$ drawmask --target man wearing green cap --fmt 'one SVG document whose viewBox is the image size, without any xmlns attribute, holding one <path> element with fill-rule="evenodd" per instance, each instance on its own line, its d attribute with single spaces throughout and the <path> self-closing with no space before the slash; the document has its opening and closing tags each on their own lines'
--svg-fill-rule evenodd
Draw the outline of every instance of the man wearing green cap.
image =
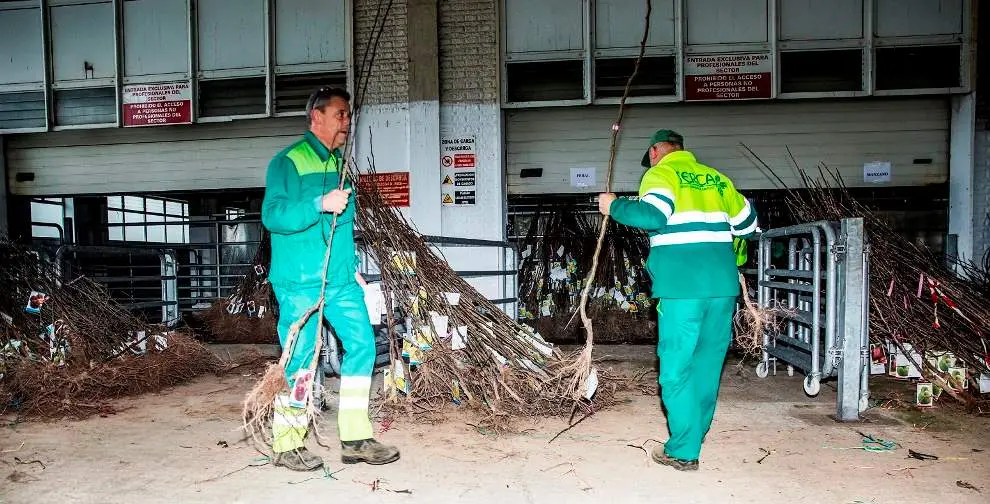
<svg viewBox="0 0 990 504">
<path fill-rule="evenodd" d="M 653 450 L 652 457 L 655 462 L 681 470 L 697 470 L 701 446 L 713 420 L 723 363 L 731 339 L 733 311 L 740 291 L 735 240 L 744 240 L 757 231 L 757 217 L 748 200 L 738 193 L 729 179 L 715 169 L 699 163 L 692 153 L 683 149 L 683 137 L 672 130 L 658 130 L 652 137 L 641 163 L 647 170 L 642 179 L 638 199 L 618 198 L 610 193 L 599 195 L 599 211 L 624 225 L 646 230 L 649 236 L 650 248 L 646 268 L 652 279 L 652 296 L 658 299 L 660 383 L 671 438 L 664 445 Z"/>
</svg>

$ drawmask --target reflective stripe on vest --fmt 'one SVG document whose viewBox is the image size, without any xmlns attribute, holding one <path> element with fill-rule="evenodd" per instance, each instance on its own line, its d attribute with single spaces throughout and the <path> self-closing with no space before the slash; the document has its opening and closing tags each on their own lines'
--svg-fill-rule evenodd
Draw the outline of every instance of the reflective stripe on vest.
<svg viewBox="0 0 990 504">
<path fill-rule="evenodd" d="M 691 231 L 677 232 L 657 235 L 650 238 L 650 243 L 651 247 L 666 245 L 678 245 L 696 243 L 732 243 L 733 239 L 731 231 Z"/>
</svg>

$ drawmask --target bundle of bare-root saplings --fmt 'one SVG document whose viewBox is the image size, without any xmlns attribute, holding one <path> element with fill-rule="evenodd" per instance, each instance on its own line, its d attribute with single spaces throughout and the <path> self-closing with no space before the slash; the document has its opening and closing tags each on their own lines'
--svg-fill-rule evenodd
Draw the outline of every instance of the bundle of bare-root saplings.
<svg viewBox="0 0 990 504">
<path fill-rule="evenodd" d="M 574 204 L 557 203 L 550 205 L 537 205 L 533 213 L 519 222 L 526 227 L 525 236 L 518 243 L 520 254 L 519 294 L 520 300 L 519 318 L 531 324 L 550 340 L 559 343 L 584 342 L 585 334 L 579 320 L 572 317 L 578 310 L 581 294 L 591 266 L 600 224 L 600 215 L 583 212 Z M 652 343 L 656 341 L 656 309 L 650 294 L 651 283 L 645 269 L 645 260 L 648 253 L 648 242 L 643 232 L 613 222 L 606 231 L 597 273 L 589 297 L 588 314 L 596 323 L 595 338 L 598 343 Z"/>
<path fill-rule="evenodd" d="M 385 408 L 398 412 L 426 413 L 439 412 L 449 405 L 465 405 L 482 414 L 482 424 L 496 429 L 504 427 L 514 418 L 574 414 L 579 410 L 589 414 L 611 404 L 620 381 L 603 369 L 593 369 L 590 375 L 578 355 L 564 355 L 534 329 L 513 319 L 454 272 L 409 224 L 397 209 L 386 204 L 373 182 L 358 193 L 358 220 L 369 252 L 380 269 L 390 327 L 400 322 L 405 331 L 394 345 L 391 368 L 386 371 Z M 406 316 L 401 322 L 390 318 L 395 312 Z"/>
<path fill-rule="evenodd" d="M 68 417 L 80 418 L 113 411 L 108 402 L 119 397 L 154 391 L 177 384 L 201 374 L 220 370 L 221 362 L 190 335 L 141 321 L 113 300 L 102 285 L 86 277 L 60 278 L 58 269 L 36 250 L 0 237 L 0 311 L 0 412 L 11 412 L 30 417 L 53 419 Z"/>
<path fill-rule="evenodd" d="M 926 247 L 916 244 L 894 230 L 890 223 L 867 205 L 852 196 L 837 173 L 820 164 L 818 174 L 810 175 L 802 169 L 798 171 L 808 191 L 787 191 L 786 203 L 799 223 L 862 217 L 869 245 L 869 324 L 872 360 L 875 368 L 885 367 L 888 373 L 896 378 L 918 380 L 918 404 L 928 405 L 944 392 L 972 408 L 978 404 L 981 389 L 990 392 L 990 300 L 986 286 L 987 273 L 972 262 L 952 263 Z M 956 266 L 970 275 L 957 275 Z"/>
<path fill-rule="evenodd" d="M 218 299 L 197 317 L 204 323 L 208 337 L 214 342 L 221 343 L 256 344 L 273 344 L 279 341 L 277 335 L 278 305 L 268 278 L 271 257 L 270 232 L 261 225 L 261 241 L 249 267 L 235 273 L 244 275 L 243 279 L 228 296 Z"/>
</svg>

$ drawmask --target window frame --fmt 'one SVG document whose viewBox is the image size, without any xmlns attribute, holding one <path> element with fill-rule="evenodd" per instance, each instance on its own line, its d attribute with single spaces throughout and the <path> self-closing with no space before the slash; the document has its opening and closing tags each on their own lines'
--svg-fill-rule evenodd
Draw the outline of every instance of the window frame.
<svg viewBox="0 0 990 504">
<path fill-rule="evenodd" d="M 106 218 L 107 238 L 109 242 L 126 243 L 161 244 L 165 245 L 190 243 L 190 228 L 189 203 L 186 201 L 149 195 L 116 194 L 106 196 Z M 149 228 L 162 227 L 164 241 L 149 241 Z M 168 227 L 181 227 L 182 231 L 181 241 L 170 241 Z M 129 228 L 142 229 L 143 239 L 130 239 L 127 232 Z M 148 200 L 162 203 L 162 212 L 148 210 Z M 128 208 L 128 200 L 137 199 L 141 204 L 141 210 Z M 169 203 L 180 205 L 179 214 L 169 213 Z M 111 222 L 111 212 L 118 212 L 121 216 L 121 222 Z M 141 217 L 139 222 L 129 223 L 126 215 L 136 215 Z M 148 221 L 148 215 L 162 218 L 162 221 Z M 119 237 L 113 236 L 115 230 L 119 230 Z"/>
<path fill-rule="evenodd" d="M 965 94 L 973 91 L 975 74 L 974 4 L 973 0 L 962 0 L 962 33 L 953 35 L 876 37 L 876 0 L 862 0 L 863 17 L 863 37 L 810 40 L 780 40 L 779 0 L 766 0 L 768 27 L 768 43 L 733 44 L 728 51 L 725 44 L 686 45 L 685 2 L 691 0 L 674 0 L 674 47 L 647 47 L 646 55 L 676 55 L 676 95 L 632 97 L 626 99 L 627 104 L 650 103 L 669 103 L 685 101 L 684 80 L 684 60 L 686 55 L 699 54 L 750 52 L 769 52 L 773 62 L 771 100 L 781 100 Z M 499 63 L 500 105 L 502 109 L 518 109 L 597 105 L 617 105 L 621 98 L 595 96 L 595 60 L 606 58 L 638 57 L 638 47 L 629 55 L 621 50 L 594 48 L 596 0 L 582 0 L 584 19 L 584 50 L 565 52 L 508 53 L 506 49 L 507 19 L 504 0 L 499 0 Z M 960 45 L 960 86 L 945 88 L 925 88 L 876 90 L 876 52 L 878 48 L 920 45 Z M 858 48 L 862 50 L 862 88 L 856 91 L 781 92 L 781 53 L 796 51 L 808 52 Z M 584 61 L 584 99 L 546 100 L 513 102 L 509 100 L 508 66 L 520 62 L 559 59 L 563 56 Z"/>
<path fill-rule="evenodd" d="M 186 12 L 187 66 L 182 73 L 152 74 L 133 76 L 124 75 L 123 55 L 125 40 L 123 20 L 125 0 L 24 0 L 0 4 L 0 11 L 30 8 L 38 8 L 40 17 L 44 74 L 44 82 L 0 85 L 0 93 L 14 93 L 43 90 L 45 106 L 45 125 L 17 128 L 0 128 L 0 135 L 7 134 L 90 129 L 123 128 L 123 86 L 134 84 L 162 84 L 186 82 L 191 88 L 191 124 L 225 122 L 275 117 L 304 116 L 304 110 L 275 112 L 275 76 L 343 73 L 348 90 L 354 87 L 354 0 L 344 0 L 344 42 L 345 62 L 310 63 L 276 67 L 274 45 L 275 33 L 274 0 L 264 0 L 265 34 L 265 66 L 254 70 L 252 76 L 264 79 L 265 95 L 265 111 L 261 113 L 238 114 L 204 117 L 200 116 L 198 95 L 200 81 L 213 80 L 223 77 L 246 77 L 243 72 L 227 70 L 200 72 L 197 67 L 198 41 L 197 0 L 185 0 Z M 113 77 L 55 82 L 53 72 L 51 9 L 69 5 L 93 4 L 108 3 L 112 5 L 115 49 Z M 69 125 L 57 124 L 55 118 L 55 92 L 64 90 L 85 88 L 113 88 L 115 97 L 114 121 Z"/>
</svg>

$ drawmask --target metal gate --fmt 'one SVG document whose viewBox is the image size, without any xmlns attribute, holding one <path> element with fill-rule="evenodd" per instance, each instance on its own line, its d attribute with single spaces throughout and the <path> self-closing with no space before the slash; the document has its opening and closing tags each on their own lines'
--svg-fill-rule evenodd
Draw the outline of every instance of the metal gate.
<svg viewBox="0 0 990 504">
<path fill-rule="evenodd" d="M 125 309 L 144 315 L 149 322 L 160 322 L 171 327 L 180 321 L 178 301 L 177 276 L 177 261 L 175 251 L 167 248 L 96 246 L 83 246 L 67 244 L 58 247 L 55 253 L 55 264 L 61 278 L 68 281 L 84 276 L 105 286 L 110 297 L 118 301 Z"/>
<path fill-rule="evenodd" d="M 262 244 L 262 224 L 257 213 L 233 219 L 217 217 L 186 221 L 181 224 L 189 226 L 189 243 L 154 244 L 133 242 L 110 246 L 83 246 L 59 243 L 54 256 L 64 278 L 85 275 L 107 286 L 110 295 L 129 309 L 142 312 L 154 321 L 160 314 L 162 322 L 171 325 L 180 322 L 183 313 L 196 312 L 210 307 L 217 300 L 228 296 L 236 290 L 246 275 L 254 273 L 256 254 Z M 498 278 L 497 293 L 490 300 L 514 318 L 517 311 L 517 250 L 509 242 L 436 236 L 423 236 L 424 241 L 434 249 L 470 247 L 482 253 L 497 254 L 497 267 L 490 269 L 467 268 L 454 271 L 463 278 Z M 378 281 L 377 268 L 366 251 L 358 231 L 355 240 L 361 260 L 361 271 L 369 281 Z"/>
<path fill-rule="evenodd" d="M 758 300 L 761 307 L 772 310 L 785 323 L 770 326 L 764 334 L 762 361 L 757 366 L 757 375 L 762 378 L 775 373 L 778 361 L 787 364 L 789 375 L 795 368 L 804 372 L 804 391 L 813 397 L 819 393 L 821 380 L 838 378 L 837 417 L 841 420 L 855 420 L 868 405 L 869 349 L 868 331 L 869 253 L 862 218 L 808 223 L 767 230 L 759 236 L 758 272 Z"/>
</svg>

